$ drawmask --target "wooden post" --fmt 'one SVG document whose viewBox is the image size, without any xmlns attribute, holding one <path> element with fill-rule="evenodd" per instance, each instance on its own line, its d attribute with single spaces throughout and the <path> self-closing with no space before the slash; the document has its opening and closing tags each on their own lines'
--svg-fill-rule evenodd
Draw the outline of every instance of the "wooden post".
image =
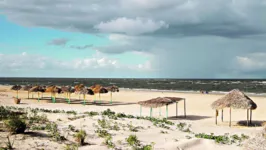
<svg viewBox="0 0 266 150">
<path fill-rule="evenodd" d="M 99 93 L 99 101 L 101 104 L 100 92 Z"/>
<path fill-rule="evenodd" d="M 161 106 L 159 109 L 159 116 L 161 116 Z"/>
<path fill-rule="evenodd" d="M 221 120 L 223 123 L 223 108 L 221 111 Z"/>
<path fill-rule="evenodd" d="M 39 95 L 39 91 L 38 94 L 38 103 L 40 100 Z"/>
<path fill-rule="evenodd" d="M 166 118 L 168 118 L 168 105 L 166 105 Z"/>
<path fill-rule="evenodd" d="M 231 106 L 230 109 L 230 118 L 229 127 L 231 127 Z"/>
<path fill-rule="evenodd" d="M 252 123 L 252 109 L 250 109 L 250 126 Z"/>
<path fill-rule="evenodd" d="M 140 104 L 140 117 L 142 113 L 142 106 Z"/>
<path fill-rule="evenodd" d="M 152 107 L 150 107 L 150 117 L 152 117 Z"/>
<path fill-rule="evenodd" d="M 110 94 L 111 95 L 111 99 L 110 103 L 112 104 L 112 90 Z"/>
<path fill-rule="evenodd" d="M 17 99 L 18 97 L 18 89 L 17 91 Z"/>
<path fill-rule="evenodd" d="M 184 99 L 184 116 L 186 119 L 186 99 Z"/>
<path fill-rule="evenodd" d="M 217 121 L 218 111 L 217 109 L 215 112 L 215 123 L 217 126 Z"/>
<path fill-rule="evenodd" d="M 29 94 L 30 92 L 28 90 L 28 100 L 29 98 Z"/>
<path fill-rule="evenodd" d="M 176 102 L 176 119 L 178 115 L 178 102 Z"/>
<path fill-rule="evenodd" d="M 249 109 L 247 109 L 247 126 L 249 126 Z"/>
<path fill-rule="evenodd" d="M 87 104 L 86 103 L 85 99 L 86 101 L 86 94 L 84 94 L 83 97 L 83 105 Z"/>
</svg>

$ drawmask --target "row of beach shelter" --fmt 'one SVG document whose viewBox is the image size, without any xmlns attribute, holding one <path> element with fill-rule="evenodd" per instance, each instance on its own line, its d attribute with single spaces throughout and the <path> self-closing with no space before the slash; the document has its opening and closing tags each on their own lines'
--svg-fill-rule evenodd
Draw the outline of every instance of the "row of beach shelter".
<svg viewBox="0 0 266 150">
<path fill-rule="evenodd" d="M 217 118 L 220 110 L 221 112 L 221 119 L 223 122 L 223 111 L 225 108 L 229 108 L 229 112 L 230 116 L 229 121 L 229 125 L 231 128 L 231 117 L 232 109 L 243 109 L 247 111 L 247 126 L 249 126 L 252 122 L 252 111 L 256 109 L 257 107 L 256 103 L 252 100 L 246 95 L 238 89 L 234 89 L 224 96 L 217 100 L 212 103 L 211 106 L 215 111 L 215 122 L 217 126 Z M 150 117 L 152 117 L 152 112 L 154 108 L 160 108 L 166 106 L 166 118 L 168 118 L 168 106 L 172 104 L 176 104 L 176 117 L 178 117 L 178 103 L 181 101 L 185 102 L 184 103 L 184 116 L 186 119 L 186 100 L 185 98 L 173 97 L 159 97 L 148 100 L 137 102 L 140 106 L 140 116 L 142 112 L 142 107 L 146 107 L 150 109 Z"/>
</svg>

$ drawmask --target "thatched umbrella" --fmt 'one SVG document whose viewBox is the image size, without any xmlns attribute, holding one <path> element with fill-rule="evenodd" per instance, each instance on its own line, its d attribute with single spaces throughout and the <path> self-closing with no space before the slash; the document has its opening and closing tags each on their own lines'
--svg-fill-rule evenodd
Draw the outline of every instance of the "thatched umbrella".
<svg viewBox="0 0 266 150">
<path fill-rule="evenodd" d="M 99 101 L 101 101 L 100 94 L 107 93 L 108 93 L 108 90 L 102 86 L 98 84 L 94 85 L 89 88 L 94 92 L 94 94 L 98 93 L 99 95 Z M 96 100 L 96 96 L 94 101 L 95 103 Z"/>
<path fill-rule="evenodd" d="M 111 92 L 110 93 L 110 102 L 112 105 L 112 93 L 115 92 L 119 92 L 119 90 L 118 86 L 112 85 L 114 86 L 109 86 L 104 88 L 108 90 L 107 91 Z"/>
<path fill-rule="evenodd" d="M 38 92 L 38 102 L 40 100 L 39 93 L 39 92 L 43 92 L 46 90 L 41 86 L 34 86 L 28 91 L 31 92 Z"/>
<path fill-rule="evenodd" d="M 58 87 L 54 85 L 47 87 L 45 91 L 46 92 L 50 92 L 51 94 L 51 98 L 53 103 L 57 102 L 56 101 L 56 93 L 60 94 L 62 92 L 61 88 Z"/>
<path fill-rule="evenodd" d="M 216 110 L 216 112 L 215 121 L 217 125 L 217 122 L 218 110 L 222 110 L 225 108 L 230 108 L 230 121 L 229 125 L 231 128 L 231 108 L 236 109 L 246 109 L 247 111 L 247 125 L 251 124 L 252 122 L 252 110 L 254 110 L 258 107 L 257 106 L 249 97 L 239 90 L 238 89 L 234 89 L 224 96 L 211 104 L 211 107 Z M 222 122 L 223 120 L 223 110 L 222 112 Z M 250 112 L 250 116 L 249 118 L 249 114 Z"/>
<path fill-rule="evenodd" d="M 83 96 L 83 103 L 85 106 L 86 102 L 86 96 L 87 94 L 92 95 L 94 95 L 94 93 L 91 89 L 85 88 L 84 88 L 78 92 L 80 93 L 78 94 L 82 94 Z"/>
<path fill-rule="evenodd" d="M 78 93 L 79 95 L 79 99 L 80 101 L 80 91 L 84 89 L 85 87 L 85 85 L 83 84 L 79 84 L 74 86 L 75 92 L 76 93 Z"/>
<path fill-rule="evenodd" d="M 29 98 L 29 93 L 31 92 L 29 92 L 31 88 L 32 88 L 32 85 L 25 85 L 24 88 L 23 86 L 21 90 L 26 91 L 28 92 L 28 100 Z"/>
<path fill-rule="evenodd" d="M 16 91 L 17 99 L 18 97 L 18 91 L 23 87 L 19 85 L 14 85 L 11 87 L 11 91 L 12 90 Z"/>
<path fill-rule="evenodd" d="M 168 116 L 168 105 L 176 103 L 182 100 L 186 100 L 184 98 L 170 97 L 156 97 L 158 98 L 149 99 L 151 100 L 141 101 L 137 103 L 141 106 L 140 109 L 140 114 L 141 116 L 142 107 L 141 109 L 142 105 L 144 107 L 149 107 L 150 109 L 150 118 L 152 115 L 152 108 L 157 108 L 161 107 L 166 106 L 166 119 Z M 176 115 L 177 117 L 177 112 Z M 186 114 L 185 115 L 186 117 Z"/>
<path fill-rule="evenodd" d="M 75 89 L 70 86 L 63 86 L 62 88 L 61 86 L 62 93 L 65 93 L 66 94 L 65 98 L 67 102 L 68 100 L 69 105 L 71 102 L 70 97 L 72 92 L 73 94 L 75 91 Z"/>
</svg>

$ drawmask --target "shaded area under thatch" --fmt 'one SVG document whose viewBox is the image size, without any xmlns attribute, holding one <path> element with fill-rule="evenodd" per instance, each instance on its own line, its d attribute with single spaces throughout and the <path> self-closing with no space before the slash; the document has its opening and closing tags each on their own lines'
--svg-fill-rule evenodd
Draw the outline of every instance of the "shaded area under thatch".
<svg viewBox="0 0 266 150">
<path fill-rule="evenodd" d="M 184 115 L 186 118 L 186 102 L 185 98 L 173 97 L 156 97 L 158 98 L 154 98 L 149 100 L 144 101 L 140 101 L 136 104 L 140 104 L 138 105 L 145 107 L 149 107 L 150 109 L 150 116 L 152 116 L 152 108 L 159 108 L 165 106 L 166 106 L 166 119 L 168 116 L 168 105 L 170 105 L 176 103 L 176 118 L 178 115 L 178 102 L 184 100 Z"/>
<path fill-rule="evenodd" d="M 224 96 L 211 104 L 211 107 L 216 110 L 215 117 L 215 121 L 217 125 L 217 116 L 219 115 L 219 111 L 217 110 L 221 110 L 221 119 L 223 122 L 223 109 L 225 108 L 229 108 L 230 110 L 230 120 L 229 125 L 231 128 L 231 109 L 246 109 L 247 111 L 247 126 L 249 126 L 252 122 L 252 110 L 255 110 L 257 107 L 256 103 L 252 100 L 246 95 L 244 93 L 237 89 L 234 89 Z"/>
</svg>

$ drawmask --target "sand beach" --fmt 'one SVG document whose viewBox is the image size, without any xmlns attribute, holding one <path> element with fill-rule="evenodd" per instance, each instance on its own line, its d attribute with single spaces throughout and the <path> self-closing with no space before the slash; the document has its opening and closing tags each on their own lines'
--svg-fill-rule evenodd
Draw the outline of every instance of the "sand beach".
<svg viewBox="0 0 266 150">
<path fill-rule="evenodd" d="M 21 104 L 14 104 L 13 97 L 17 93 L 10 90 L 10 86 L 0 86 L 0 106 L 11 106 L 28 109 L 34 109 L 35 108 L 53 110 L 76 111 L 77 115 L 62 113 L 48 113 L 40 112 L 40 114 L 45 114 L 49 121 L 53 121 L 57 124 L 61 134 L 67 137 L 67 142 L 57 142 L 50 140 L 44 131 L 29 131 L 38 133 L 43 136 L 29 135 L 17 135 L 14 144 L 15 149 L 65 149 L 66 143 L 75 143 L 75 141 L 67 129 L 70 124 L 77 129 L 82 129 L 86 131 L 87 135 L 85 141 L 90 144 L 79 147 L 79 149 L 90 149 L 94 150 L 107 149 L 109 148 L 103 143 L 104 139 L 98 136 L 95 132 L 97 129 L 97 120 L 102 118 L 101 114 L 91 117 L 88 116 L 78 117 L 84 115 L 84 112 L 94 111 L 99 113 L 109 109 L 117 113 L 123 113 L 128 115 L 149 117 L 151 113 L 149 108 L 142 107 L 140 113 L 140 106 L 136 102 L 158 97 L 181 97 L 186 99 L 186 118 L 183 117 L 184 111 L 184 104 L 181 100 L 178 105 L 178 117 L 176 117 L 176 105 L 169 105 L 168 110 L 168 120 L 174 123 L 174 125 L 169 125 L 169 129 L 155 126 L 151 121 L 147 120 L 132 118 L 119 118 L 115 120 L 109 118 L 105 118 L 111 124 L 118 124 L 122 127 L 117 131 L 109 130 L 112 136 L 112 141 L 115 145 L 115 149 L 132 149 L 125 140 L 130 135 L 136 135 L 143 146 L 153 143 L 153 149 L 177 150 L 181 149 L 186 150 L 198 150 L 202 149 L 207 150 L 230 150 L 245 149 L 236 143 L 230 144 L 219 144 L 212 140 L 195 137 L 195 134 L 203 133 L 207 134 L 222 135 L 227 134 L 232 135 L 236 134 L 239 135 L 243 134 L 252 138 L 263 129 L 260 125 L 265 119 L 266 110 L 264 107 L 266 104 L 265 97 L 253 96 L 249 97 L 258 105 L 257 109 L 253 111 L 252 121 L 258 124 L 258 126 L 247 127 L 238 125 L 237 122 L 246 120 L 246 110 L 232 110 L 232 127 L 229 127 L 229 109 L 224 109 L 224 121 L 222 122 L 220 118 L 221 116 L 220 111 L 218 117 L 218 124 L 215 126 L 215 118 L 216 112 L 210 106 L 213 102 L 223 96 L 223 94 L 180 93 L 168 92 L 137 91 L 131 90 L 120 90 L 120 92 L 112 93 L 112 104 L 110 104 L 110 94 L 101 94 L 101 102 L 93 103 L 94 96 L 86 96 L 86 105 L 81 104 L 83 99 L 79 100 L 79 95 L 71 94 L 71 105 L 66 102 L 63 94 L 56 95 L 56 103 L 52 103 L 50 97 L 51 93 L 44 93 L 39 103 L 37 100 L 37 92 L 32 95 L 36 98 L 30 99 L 27 98 L 27 92 L 19 91 L 19 98 L 21 98 Z M 152 113 L 152 117 L 159 118 L 164 118 L 166 115 L 166 107 L 153 109 Z M 186 132 L 176 126 L 181 123 L 185 123 L 190 131 Z M 139 128 L 137 132 L 132 132 L 126 126 L 131 125 Z M 5 141 L 7 133 L 0 131 L 1 141 Z M 241 144 L 245 144 L 244 140 Z"/>
</svg>

